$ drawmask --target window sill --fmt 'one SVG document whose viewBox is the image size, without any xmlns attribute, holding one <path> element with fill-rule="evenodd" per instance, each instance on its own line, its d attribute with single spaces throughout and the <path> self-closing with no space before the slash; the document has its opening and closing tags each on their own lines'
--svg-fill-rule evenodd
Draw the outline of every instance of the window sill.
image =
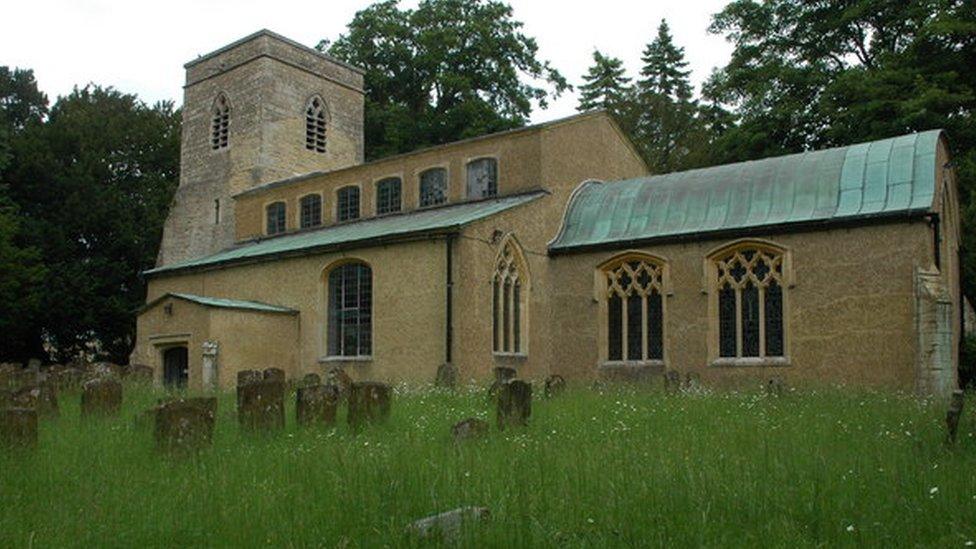
<svg viewBox="0 0 976 549">
<path fill-rule="evenodd" d="M 527 353 L 523 353 L 501 352 L 493 351 L 493 356 L 496 360 L 515 361 L 522 361 L 527 360 L 528 356 Z"/>
<path fill-rule="evenodd" d="M 710 363 L 710 367 L 716 367 L 720 368 L 731 367 L 787 367 L 792 366 L 788 357 L 740 357 L 730 358 L 719 358 L 714 360 Z"/>
<path fill-rule="evenodd" d="M 666 368 L 664 360 L 641 361 L 605 361 L 598 364 L 598 370 L 601 376 L 605 379 L 613 381 L 645 381 L 653 377 L 664 374 Z"/>
<path fill-rule="evenodd" d="M 321 363 L 339 363 L 343 362 L 358 363 L 365 363 L 372 362 L 373 358 L 371 355 L 365 355 L 361 356 L 327 356 L 319 357 L 318 362 Z"/>
</svg>

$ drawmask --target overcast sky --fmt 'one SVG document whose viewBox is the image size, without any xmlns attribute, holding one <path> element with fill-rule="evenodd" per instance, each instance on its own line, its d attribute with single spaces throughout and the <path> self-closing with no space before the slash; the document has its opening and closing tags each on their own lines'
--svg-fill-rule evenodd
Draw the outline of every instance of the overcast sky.
<svg viewBox="0 0 976 549">
<path fill-rule="evenodd" d="M 3 9 L 6 21 L 0 24 L 0 64 L 34 69 L 40 87 L 52 99 L 70 92 L 73 86 L 92 82 L 136 94 L 149 103 L 165 99 L 182 102 L 183 63 L 264 27 L 312 47 L 322 38 L 334 39 L 342 33 L 355 12 L 372 3 L 368 0 L 271 1 L 245 0 L 10 0 Z M 593 48 L 623 59 L 632 77 L 639 70 L 641 49 L 654 35 L 661 17 L 668 20 L 677 44 L 685 49 L 696 87 L 717 67 L 725 64 L 732 49 L 722 37 L 709 35 L 706 30 L 711 16 L 729 0 L 602 0 L 598 1 L 510 0 L 515 18 L 525 24 L 525 33 L 538 39 L 540 58 L 549 60 L 574 85 L 578 85 L 592 59 Z M 544 110 L 536 110 L 531 117 L 535 123 L 574 113 L 578 99 L 569 93 Z M 401 5 L 415 7 L 416 1 L 404 0 Z"/>
</svg>

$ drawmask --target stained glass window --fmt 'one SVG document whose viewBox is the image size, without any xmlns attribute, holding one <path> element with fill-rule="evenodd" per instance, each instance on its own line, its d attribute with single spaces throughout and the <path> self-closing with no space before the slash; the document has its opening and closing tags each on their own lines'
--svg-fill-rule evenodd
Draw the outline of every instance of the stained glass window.
<svg viewBox="0 0 976 549">
<path fill-rule="evenodd" d="M 381 179 L 376 185 L 377 199 L 377 215 L 398 212 L 401 210 L 401 180 L 396 177 Z"/>
<path fill-rule="evenodd" d="M 650 259 L 628 259 L 614 263 L 605 269 L 607 309 L 607 359 L 611 361 L 627 360 L 631 361 L 664 360 L 663 327 L 663 266 Z"/>
<path fill-rule="evenodd" d="M 372 296 L 370 267 L 361 263 L 349 263 L 333 269 L 329 275 L 329 315 L 328 350 L 330 356 L 371 356 L 371 310 Z"/>
<path fill-rule="evenodd" d="M 447 198 L 447 171 L 443 168 L 432 168 L 421 173 L 420 178 L 420 206 L 424 207 L 438 205 L 446 202 Z"/>
<path fill-rule="evenodd" d="M 728 358 L 743 357 L 784 357 L 783 276 L 783 256 L 780 252 L 758 246 L 741 248 L 716 260 L 718 298 L 719 356 Z"/>
</svg>

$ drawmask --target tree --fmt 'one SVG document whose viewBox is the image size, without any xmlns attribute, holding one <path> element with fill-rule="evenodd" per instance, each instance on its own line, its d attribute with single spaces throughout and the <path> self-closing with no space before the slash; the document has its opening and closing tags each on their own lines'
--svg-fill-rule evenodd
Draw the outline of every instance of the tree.
<svg viewBox="0 0 976 549">
<path fill-rule="evenodd" d="M 643 64 L 639 86 L 642 93 L 654 94 L 666 97 L 676 103 L 687 102 L 691 100 L 693 93 L 689 79 L 690 71 L 686 69 L 688 64 L 684 57 L 684 49 L 675 46 L 666 20 L 661 19 L 655 39 L 646 46 L 641 57 Z"/>
<path fill-rule="evenodd" d="M 40 261 L 39 249 L 23 245 L 24 236 L 17 207 L 8 197 L 4 188 L 0 187 L 0 350 L 0 360 L 14 360 L 23 361 L 30 356 L 39 356 L 42 351 L 40 341 L 30 337 L 34 319 L 39 315 L 43 281 L 45 271 Z"/>
<path fill-rule="evenodd" d="M 976 4 L 968 0 L 849 0 L 842 2 L 807 2 L 800 0 L 736 0 L 714 16 L 711 31 L 724 34 L 735 46 L 729 65 L 714 74 L 704 91 L 711 102 L 736 112 L 739 120 L 713 144 L 714 162 L 728 162 L 876 139 L 936 128 L 947 128 L 956 163 L 963 214 L 963 288 L 972 297 L 976 288 L 976 194 L 976 73 L 968 68 L 976 65 Z"/>
<path fill-rule="evenodd" d="M 144 301 L 145 287 L 138 273 L 153 265 L 166 213 L 178 180 L 179 116 L 170 102 L 148 107 L 134 96 L 91 85 L 58 99 L 44 123 L 28 124 L 12 141 L 12 163 L 3 175 L 11 198 L 18 204 L 21 230 L 27 246 L 39 250 L 45 270 L 39 313 L 31 324 L 28 350 L 35 351 L 43 341 L 53 360 L 66 360 L 93 346 L 102 357 L 123 363 L 131 349 L 135 324 L 134 312 Z"/>
<path fill-rule="evenodd" d="M 585 83 L 579 87 L 580 96 L 578 110 L 583 111 L 595 109 L 605 109 L 616 113 L 621 109 L 630 92 L 630 78 L 626 77 L 622 61 L 618 58 L 605 56 L 598 50 L 593 51 L 593 64 L 583 77 Z"/>
<path fill-rule="evenodd" d="M 569 87 L 564 78 L 547 62 L 537 60 L 537 42 L 521 32 L 522 23 L 513 20 L 510 6 L 494 0 L 422 0 L 416 9 L 400 9 L 396 0 L 387 0 L 370 6 L 355 15 L 346 32 L 333 43 L 322 41 L 319 48 L 342 60 L 365 69 L 366 106 L 365 123 L 366 157 L 370 159 L 524 125 L 535 103 L 544 108 L 549 98 L 557 96 Z"/>
</svg>

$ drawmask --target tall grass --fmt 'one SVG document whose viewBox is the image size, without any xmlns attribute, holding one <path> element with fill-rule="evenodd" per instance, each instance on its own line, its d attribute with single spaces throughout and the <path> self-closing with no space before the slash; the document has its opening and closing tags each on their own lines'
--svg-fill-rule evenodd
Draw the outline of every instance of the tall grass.
<svg viewBox="0 0 976 549">
<path fill-rule="evenodd" d="M 420 544 L 404 533 L 405 524 L 427 515 L 465 505 L 485 505 L 492 511 L 491 521 L 465 529 L 460 544 L 468 546 L 923 546 L 964 547 L 976 540 L 976 447 L 971 401 L 956 448 L 944 445 L 943 405 L 887 393 L 826 390 L 791 393 L 779 398 L 741 393 L 673 396 L 623 387 L 596 391 L 576 387 L 553 401 L 537 399 L 529 427 L 490 434 L 485 440 L 454 446 L 449 434 L 450 424 L 469 415 L 492 419 L 484 391 L 397 390 L 390 422 L 353 435 L 341 414 L 336 429 L 300 430 L 290 403 L 287 430 L 276 436 L 247 436 L 238 432 L 232 394 L 221 395 L 214 446 L 193 459 L 173 459 L 155 453 L 150 432 L 133 429 L 133 416 L 159 395 L 127 388 L 124 413 L 116 419 L 81 421 L 76 393 L 61 396 L 61 419 L 42 422 L 39 449 L 29 452 L 0 451 L 0 547 L 318 546 L 369 547 Z"/>
</svg>

